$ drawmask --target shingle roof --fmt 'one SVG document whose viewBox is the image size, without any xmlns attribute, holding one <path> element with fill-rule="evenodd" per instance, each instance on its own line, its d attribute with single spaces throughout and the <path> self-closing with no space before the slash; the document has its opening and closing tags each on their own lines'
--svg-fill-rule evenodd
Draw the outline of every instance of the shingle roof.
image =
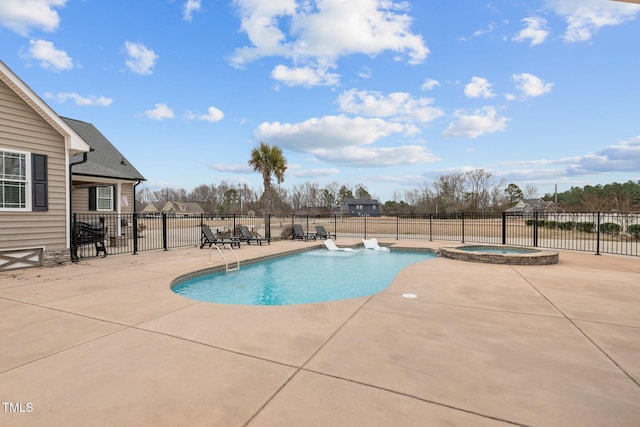
<svg viewBox="0 0 640 427">
<path fill-rule="evenodd" d="M 193 213 L 204 213 L 204 211 L 200 205 L 196 202 L 171 202 L 173 207 L 176 212 Z M 184 210 L 181 209 L 181 206 L 184 207 Z"/>
<path fill-rule="evenodd" d="M 378 205 L 379 203 L 377 199 L 346 199 L 345 198 L 344 203 L 349 205 L 353 204 L 370 205 Z"/>
<path fill-rule="evenodd" d="M 146 180 L 142 175 L 115 147 L 112 143 L 91 124 L 73 119 L 61 118 L 95 150 L 87 154 L 87 162 L 73 166 L 73 174 L 100 177 L 114 178 L 128 180 Z M 82 155 L 77 155 L 72 157 L 71 162 L 76 162 L 82 159 Z"/>
</svg>

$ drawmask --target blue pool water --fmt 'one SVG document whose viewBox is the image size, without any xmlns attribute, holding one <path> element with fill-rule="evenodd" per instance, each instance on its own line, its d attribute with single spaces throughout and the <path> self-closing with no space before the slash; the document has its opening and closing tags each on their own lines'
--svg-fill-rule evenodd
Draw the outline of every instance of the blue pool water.
<svg viewBox="0 0 640 427">
<path fill-rule="evenodd" d="M 239 271 L 227 273 L 223 271 L 187 280 L 173 287 L 173 291 L 188 298 L 202 301 L 232 304 L 255 305 L 280 305 L 312 303 L 345 299 L 370 295 L 386 289 L 399 271 L 410 264 L 434 258 L 435 254 L 424 251 L 397 251 L 385 252 L 361 249 L 354 252 L 335 252 L 319 249 L 242 266 Z"/>
</svg>

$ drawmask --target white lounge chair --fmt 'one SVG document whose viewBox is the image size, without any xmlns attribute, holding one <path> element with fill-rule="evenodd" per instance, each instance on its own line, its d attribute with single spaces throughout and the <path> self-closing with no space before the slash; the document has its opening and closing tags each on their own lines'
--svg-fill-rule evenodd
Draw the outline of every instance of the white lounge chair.
<svg viewBox="0 0 640 427">
<path fill-rule="evenodd" d="M 366 249 L 370 249 L 378 251 L 387 251 L 391 250 L 387 247 L 381 247 L 378 243 L 376 238 L 373 238 L 369 239 L 362 239 L 363 244 Z"/>
<path fill-rule="evenodd" d="M 338 247 L 333 240 L 326 240 L 323 242 L 326 248 L 330 251 L 337 251 L 354 252 L 355 250 L 351 248 L 346 248 Z"/>
</svg>

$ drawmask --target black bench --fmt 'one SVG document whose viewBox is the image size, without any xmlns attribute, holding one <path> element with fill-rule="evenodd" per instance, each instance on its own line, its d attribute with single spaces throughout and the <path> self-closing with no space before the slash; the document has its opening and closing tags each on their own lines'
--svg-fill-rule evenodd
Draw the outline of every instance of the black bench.
<svg viewBox="0 0 640 427">
<path fill-rule="evenodd" d="M 108 255 L 104 243 L 107 230 L 103 222 L 96 224 L 81 222 L 75 222 L 73 227 L 72 242 L 72 260 L 78 260 L 78 250 L 81 246 L 89 244 L 94 244 L 96 249 L 96 257 L 102 252 L 104 257 Z"/>
</svg>

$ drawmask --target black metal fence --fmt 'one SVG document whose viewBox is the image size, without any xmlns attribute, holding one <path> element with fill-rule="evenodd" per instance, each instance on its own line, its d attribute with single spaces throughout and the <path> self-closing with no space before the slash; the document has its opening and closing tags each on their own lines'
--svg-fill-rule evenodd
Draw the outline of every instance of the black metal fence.
<svg viewBox="0 0 640 427">
<path fill-rule="evenodd" d="M 640 256 L 640 213 L 534 213 L 521 215 L 460 213 L 454 214 L 430 214 L 419 216 L 364 216 L 358 217 L 340 216 L 284 215 L 275 214 L 263 216 L 232 215 L 222 216 L 201 215 L 181 216 L 164 214 L 147 216 L 139 214 L 73 214 L 74 225 L 80 222 L 91 224 L 103 223 L 106 228 L 105 244 L 108 254 L 135 253 L 152 250 L 165 250 L 182 247 L 198 246 L 201 238 L 201 225 L 208 225 L 214 233 L 235 234 L 239 225 L 245 225 L 258 234 L 275 240 L 290 238 L 292 225 L 299 224 L 308 232 L 316 232 L 315 226 L 322 226 L 335 237 L 410 239 L 415 239 L 526 246 L 636 256 Z M 97 256 L 98 252 L 93 245 L 81 245 L 76 249 L 79 257 Z"/>
</svg>

